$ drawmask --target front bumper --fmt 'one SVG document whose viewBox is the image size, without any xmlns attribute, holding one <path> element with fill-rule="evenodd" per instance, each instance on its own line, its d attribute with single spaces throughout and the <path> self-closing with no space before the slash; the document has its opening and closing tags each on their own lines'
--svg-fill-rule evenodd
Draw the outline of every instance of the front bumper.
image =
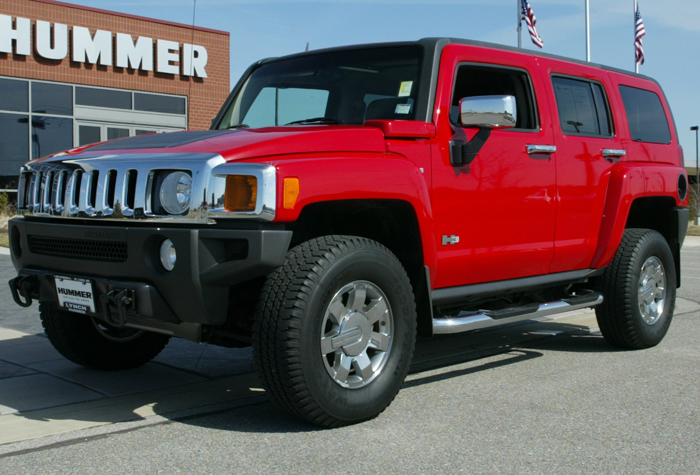
<svg viewBox="0 0 700 475">
<path fill-rule="evenodd" d="M 283 263 L 292 237 L 292 231 L 273 229 L 229 229 L 82 225 L 36 222 L 23 218 L 15 218 L 9 222 L 12 261 L 20 276 L 34 276 L 33 298 L 48 302 L 58 302 L 54 275 L 88 278 L 92 281 L 96 299 L 94 316 L 108 320 L 99 298 L 113 291 L 130 290 L 135 300 L 126 315 L 128 325 L 156 329 L 175 334 L 174 326 L 183 324 L 208 325 L 222 325 L 227 318 L 229 287 L 266 274 Z M 170 273 L 160 265 L 159 248 L 164 239 L 171 239 L 177 251 L 177 263 Z"/>
</svg>

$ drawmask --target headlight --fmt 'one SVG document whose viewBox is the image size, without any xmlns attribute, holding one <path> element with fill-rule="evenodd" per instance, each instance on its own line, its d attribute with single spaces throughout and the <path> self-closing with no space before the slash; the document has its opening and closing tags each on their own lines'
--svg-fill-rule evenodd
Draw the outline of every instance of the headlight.
<svg viewBox="0 0 700 475">
<path fill-rule="evenodd" d="M 161 205 L 168 214 L 175 215 L 181 215 L 188 211 L 190 206 L 190 197 L 192 186 L 192 178 L 188 173 L 181 171 L 175 171 L 168 174 L 160 186 L 159 195 Z"/>
</svg>

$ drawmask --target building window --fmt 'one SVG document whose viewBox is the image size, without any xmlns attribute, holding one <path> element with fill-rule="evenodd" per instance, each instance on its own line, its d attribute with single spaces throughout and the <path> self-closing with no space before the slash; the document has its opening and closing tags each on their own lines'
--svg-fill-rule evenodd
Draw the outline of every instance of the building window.
<svg viewBox="0 0 700 475">
<path fill-rule="evenodd" d="M 101 140 L 101 126 L 79 125 L 79 131 L 78 146 L 82 146 L 100 142 Z"/>
<path fill-rule="evenodd" d="M 28 81 L 11 79 L 4 79 L 0 78 L 0 110 L 23 112 L 28 112 L 28 103 Z"/>
<path fill-rule="evenodd" d="M 140 93 L 134 93 L 134 109 L 142 111 L 156 112 L 176 114 L 185 114 L 186 102 L 184 98 Z"/>
<path fill-rule="evenodd" d="M 121 138 L 125 138 L 130 136 L 130 130 L 127 128 L 123 128 L 107 127 L 107 139 L 112 140 Z"/>
<path fill-rule="evenodd" d="M 30 160 L 80 146 L 147 133 L 160 133 L 187 129 L 187 97 L 162 94 L 153 94 L 131 91 L 7 77 L 0 77 L 0 189 L 16 190 L 20 167 Z"/>
<path fill-rule="evenodd" d="M 131 92 L 103 89 L 83 87 L 76 87 L 76 104 L 80 105 L 119 109 L 132 109 L 132 101 Z"/>
<path fill-rule="evenodd" d="M 28 115 L 0 113 L 0 188 L 5 189 L 16 189 L 18 176 L 20 167 L 29 160 L 29 124 Z"/>
<path fill-rule="evenodd" d="M 73 115 L 73 86 L 48 83 L 33 82 L 31 86 L 32 92 L 32 112 L 37 113 L 63 115 Z"/>
<path fill-rule="evenodd" d="M 73 119 L 69 118 L 33 115 L 31 120 L 32 130 L 32 158 L 36 159 L 50 154 L 59 152 L 73 147 Z"/>
</svg>

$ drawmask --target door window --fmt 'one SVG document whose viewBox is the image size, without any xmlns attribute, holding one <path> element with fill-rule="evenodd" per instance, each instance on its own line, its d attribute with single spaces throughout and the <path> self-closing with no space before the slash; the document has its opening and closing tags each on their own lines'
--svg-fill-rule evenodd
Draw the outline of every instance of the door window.
<svg viewBox="0 0 700 475">
<path fill-rule="evenodd" d="M 469 97 L 491 95 L 507 95 L 514 96 L 516 100 L 517 120 L 515 129 L 507 130 L 538 130 L 537 119 L 534 105 L 534 96 L 528 74 L 524 71 L 515 69 L 494 67 L 483 65 L 463 65 L 458 68 L 450 114 L 451 121 L 455 124 L 459 124 L 459 103 L 462 98 Z"/>
<path fill-rule="evenodd" d="M 605 96 L 601 85 L 590 81 L 560 77 L 552 77 L 552 80 L 562 132 L 568 135 L 599 136 L 612 136 L 612 129 Z"/>
</svg>

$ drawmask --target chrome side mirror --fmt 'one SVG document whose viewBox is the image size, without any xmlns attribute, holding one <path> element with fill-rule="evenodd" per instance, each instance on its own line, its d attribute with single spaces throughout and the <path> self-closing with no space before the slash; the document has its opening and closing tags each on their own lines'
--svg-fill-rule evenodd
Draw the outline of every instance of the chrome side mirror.
<svg viewBox="0 0 700 475">
<path fill-rule="evenodd" d="M 460 124 L 464 127 L 483 127 L 491 129 L 512 128 L 516 126 L 517 118 L 517 110 L 515 97 L 508 95 L 491 95 L 487 96 L 482 96 L 468 97 L 460 99 L 459 107 L 460 113 Z"/>
</svg>

